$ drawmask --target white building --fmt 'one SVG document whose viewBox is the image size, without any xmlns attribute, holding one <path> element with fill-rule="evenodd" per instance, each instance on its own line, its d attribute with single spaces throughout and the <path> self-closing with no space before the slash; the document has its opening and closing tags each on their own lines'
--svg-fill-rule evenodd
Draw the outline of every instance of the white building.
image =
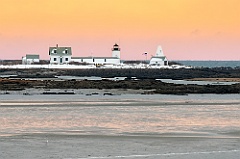
<svg viewBox="0 0 240 159">
<path fill-rule="evenodd" d="M 107 64 L 112 64 L 116 65 L 120 64 L 120 49 L 118 45 L 116 44 L 115 44 L 112 49 L 112 57 L 72 57 L 71 60 L 73 62 L 82 63 L 93 64 L 97 65 L 96 64 L 102 65 Z"/>
<path fill-rule="evenodd" d="M 115 57 L 72 57 L 72 62 L 82 63 L 91 64 L 102 64 L 100 65 L 109 64 L 120 64 L 120 59 Z"/>
<path fill-rule="evenodd" d="M 112 50 L 112 56 L 106 57 L 72 57 L 72 52 L 71 47 L 58 47 L 58 45 L 55 47 L 50 47 L 49 50 L 50 60 L 50 64 L 83 64 L 102 65 L 120 65 L 120 57 L 121 57 L 119 45 L 118 44 L 114 44 Z M 149 64 L 153 66 L 166 66 L 168 65 L 168 61 L 166 57 L 163 53 L 161 46 L 158 46 L 156 53 L 156 55 L 151 57 L 150 62 Z"/>
<path fill-rule="evenodd" d="M 58 45 L 55 46 L 57 47 L 50 47 L 49 50 L 50 60 L 50 64 L 69 64 L 67 63 L 71 62 L 71 60 L 72 52 L 71 47 L 58 47 Z"/>
<path fill-rule="evenodd" d="M 156 53 L 156 55 L 151 57 L 150 61 L 150 65 L 162 66 L 166 66 L 168 65 L 168 61 L 166 57 L 163 53 L 162 48 L 161 46 L 158 46 Z"/>
<path fill-rule="evenodd" d="M 33 54 L 26 54 L 26 56 L 22 57 L 22 64 L 27 65 L 25 64 L 39 63 L 40 59 L 39 61 L 39 55 Z"/>
</svg>

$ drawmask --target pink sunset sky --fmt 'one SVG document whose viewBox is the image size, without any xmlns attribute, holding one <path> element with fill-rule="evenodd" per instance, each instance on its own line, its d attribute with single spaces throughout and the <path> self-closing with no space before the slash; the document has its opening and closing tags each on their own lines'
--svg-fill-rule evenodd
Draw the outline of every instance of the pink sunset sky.
<svg viewBox="0 0 240 159">
<path fill-rule="evenodd" d="M 49 59 L 48 52 L 48 48 L 57 44 L 60 46 L 72 46 L 73 56 L 111 56 L 111 48 L 116 43 L 120 44 L 121 52 L 121 59 L 126 60 L 141 60 L 146 58 L 141 54 L 148 52 L 148 58 L 155 54 L 157 46 L 161 45 L 164 53 L 170 61 L 173 60 L 240 60 L 240 0 L 1 0 L 0 25 L 0 59 L 20 59 L 27 54 L 39 54 L 41 59 Z"/>
</svg>

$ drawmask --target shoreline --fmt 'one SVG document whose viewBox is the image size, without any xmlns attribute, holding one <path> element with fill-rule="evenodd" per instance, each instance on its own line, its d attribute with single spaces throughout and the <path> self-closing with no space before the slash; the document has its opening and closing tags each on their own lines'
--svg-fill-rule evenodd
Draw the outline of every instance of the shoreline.
<svg viewBox="0 0 240 159">
<path fill-rule="evenodd" d="M 237 100 L 239 94 L 197 94 L 179 95 L 173 94 L 175 95 L 169 94 L 145 94 L 137 93 L 130 91 L 131 92 L 125 91 L 120 93 L 118 89 L 109 91 L 116 94 L 112 95 L 103 95 L 104 90 L 91 89 L 91 90 L 86 89 L 82 90 L 80 94 L 68 95 L 45 95 L 38 93 L 28 95 L 24 95 L 18 92 L 10 94 L 2 95 L 0 97 L 1 102 L 0 103 L 0 107 L 30 107 L 32 104 L 36 107 L 41 107 L 47 104 L 51 107 L 69 107 L 69 106 L 73 107 L 77 106 L 81 107 L 98 106 L 117 106 L 123 104 L 127 106 L 134 106 L 143 107 L 147 105 L 155 106 L 164 105 L 162 106 L 181 105 L 191 106 L 194 105 L 236 105 L 240 104 L 240 100 Z M 89 92 L 100 93 L 97 95 L 88 96 Z M 210 101 L 206 100 L 209 96 L 216 100 Z M 200 100 L 195 101 L 196 98 Z M 141 101 L 141 104 L 138 102 Z M 97 91 L 103 91 L 101 92 Z"/>
<path fill-rule="evenodd" d="M 176 70 L 170 69 L 78 69 L 76 70 L 72 69 L 68 70 L 64 69 L 27 69 L 13 70 L 11 69 L 1 70 L 0 75 L 0 90 L 5 91 L 20 91 L 32 88 L 37 88 L 41 90 L 45 90 L 60 89 L 64 90 L 79 89 L 89 89 L 110 90 L 114 89 L 131 90 L 144 90 L 139 92 L 143 94 L 168 94 L 185 95 L 193 93 L 198 94 L 207 94 L 211 93 L 222 94 L 227 94 L 240 93 L 240 69 L 216 68 L 211 69 L 207 68 L 197 69 L 180 69 Z M 193 82 L 189 82 L 187 85 L 185 81 L 208 81 L 212 81 L 210 85 L 208 82 L 204 85 L 197 84 Z M 161 79 L 172 79 L 172 81 L 177 83 L 165 82 L 162 82 Z M 175 82 L 179 80 L 185 80 L 184 83 Z M 234 84 L 227 84 L 227 82 L 232 83 Z"/>
<path fill-rule="evenodd" d="M 237 83 L 229 85 L 225 85 L 220 82 L 215 83 L 211 85 L 207 84 L 208 85 L 186 84 L 177 84 L 168 82 L 166 83 L 159 80 L 152 79 L 132 80 L 110 81 L 112 80 L 83 80 L 79 81 L 75 80 L 63 80 L 59 81 L 53 80 L 34 80 L 12 79 L 1 79 L 0 88 L 1 94 L 9 94 L 14 91 L 22 93 L 23 90 L 25 95 L 31 95 L 28 91 L 30 89 L 34 89 L 42 91 L 42 95 L 44 91 L 46 95 L 59 94 L 76 94 L 71 90 L 82 90 L 80 89 L 90 90 L 94 89 L 99 90 L 104 90 L 106 95 L 114 95 L 116 94 L 109 91 L 114 90 L 122 90 L 122 92 L 132 91 L 132 93 L 149 94 L 168 94 L 177 95 L 200 94 L 236 94 L 240 93 L 240 83 Z M 94 92 L 90 92 L 89 96 L 94 95 Z M 62 90 L 60 91 L 52 91 L 53 90 Z"/>
</svg>

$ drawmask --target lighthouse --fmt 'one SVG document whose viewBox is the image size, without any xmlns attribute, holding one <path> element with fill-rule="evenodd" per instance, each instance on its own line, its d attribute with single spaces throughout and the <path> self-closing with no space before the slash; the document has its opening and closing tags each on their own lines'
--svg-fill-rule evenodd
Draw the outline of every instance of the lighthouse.
<svg viewBox="0 0 240 159">
<path fill-rule="evenodd" d="M 119 45 L 115 43 L 113 46 L 112 51 L 112 57 L 116 57 L 120 59 L 120 50 Z"/>
</svg>

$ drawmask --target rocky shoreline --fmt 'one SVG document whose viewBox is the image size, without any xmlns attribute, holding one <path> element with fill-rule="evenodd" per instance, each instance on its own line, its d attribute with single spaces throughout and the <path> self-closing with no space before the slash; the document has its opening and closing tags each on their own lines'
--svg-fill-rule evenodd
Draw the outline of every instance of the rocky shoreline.
<svg viewBox="0 0 240 159">
<path fill-rule="evenodd" d="M 143 70 L 139 69 L 119 70 L 105 69 L 83 70 L 48 70 L 42 69 L 20 70 L 1 70 L 0 86 L 0 90 L 7 91 L 12 91 L 23 90 L 31 88 L 52 89 L 125 89 L 140 90 L 138 89 L 147 90 L 142 93 L 149 94 L 178 94 L 201 93 L 216 93 L 220 94 L 229 93 L 240 93 L 240 83 L 229 85 L 204 85 L 186 84 L 188 85 L 181 84 L 165 83 L 155 79 L 160 78 L 165 78 L 177 79 L 200 80 L 206 80 L 208 79 L 218 81 L 239 81 L 240 75 L 240 70 L 227 68 L 216 68 L 214 69 L 191 69 L 169 70 Z M 126 77 L 126 79 L 118 81 L 108 80 L 52 80 L 46 78 L 56 78 L 57 75 L 74 76 L 89 76 L 112 77 Z M 6 75 L 14 75 L 14 78 L 10 76 L 5 78 Z M 45 80 L 40 80 L 40 78 L 45 78 Z"/>
</svg>

